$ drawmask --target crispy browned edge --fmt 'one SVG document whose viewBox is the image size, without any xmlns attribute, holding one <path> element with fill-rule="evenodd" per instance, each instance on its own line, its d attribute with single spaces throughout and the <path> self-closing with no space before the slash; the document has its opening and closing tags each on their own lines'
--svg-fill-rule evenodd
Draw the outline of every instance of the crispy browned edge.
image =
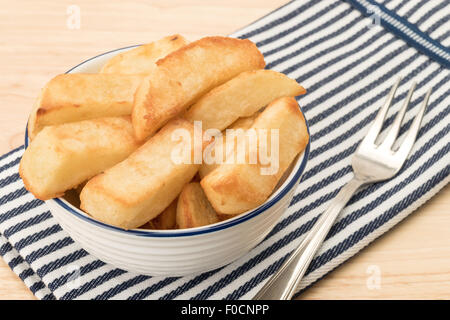
<svg viewBox="0 0 450 320">
<path fill-rule="evenodd" d="M 132 121 L 136 138 L 140 141 L 146 140 L 159 130 L 148 130 L 148 121 L 154 118 L 158 120 L 159 114 L 150 108 L 154 100 L 160 100 L 158 89 L 155 90 L 152 84 L 153 78 L 152 75 L 143 79 L 134 94 L 134 103 L 132 111 Z M 160 68 L 160 72 L 158 76 L 166 78 L 163 84 L 166 88 L 164 88 L 165 91 L 169 91 L 173 94 L 169 97 L 173 101 L 167 102 L 177 106 L 174 111 L 172 110 L 169 118 L 166 123 L 162 124 L 161 128 L 174 117 L 177 116 L 179 107 L 177 107 L 181 104 L 182 92 L 181 83 L 173 80 L 169 78 L 166 70 Z M 139 101 L 140 106 L 137 109 L 137 101 Z M 146 96 L 140 99 L 139 95 Z M 138 121 L 138 119 L 143 119 L 143 121 Z"/>
<path fill-rule="evenodd" d="M 178 34 L 174 34 L 174 35 L 167 36 L 149 43 L 143 44 L 143 46 L 153 45 L 158 42 L 167 39 L 170 41 L 174 41 L 178 40 L 182 42 L 181 44 L 182 46 L 187 44 L 189 42 L 182 35 Z M 107 61 L 102 67 L 99 73 L 103 74 L 103 70 L 108 67 L 110 67 L 110 63 L 122 60 L 125 53 L 129 52 L 129 51 L 125 51 L 114 56 Z M 140 46 L 137 47 L 130 50 L 131 51 L 135 49 L 142 47 Z M 110 73 L 105 73 L 108 74 Z"/>
</svg>

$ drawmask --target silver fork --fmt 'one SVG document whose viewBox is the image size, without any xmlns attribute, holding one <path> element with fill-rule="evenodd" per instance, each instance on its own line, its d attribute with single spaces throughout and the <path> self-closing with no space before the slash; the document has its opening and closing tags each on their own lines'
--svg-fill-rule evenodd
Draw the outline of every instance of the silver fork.
<svg viewBox="0 0 450 320">
<path fill-rule="evenodd" d="M 431 88 L 427 93 L 416 117 L 400 146 L 394 150 L 394 143 L 397 138 L 403 118 L 417 83 L 413 83 L 409 91 L 406 99 L 383 141 L 379 144 L 375 143 L 380 133 L 385 118 L 401 79 L 400 77 L 392 88 L 385 103 L 381 108 L 367 134 L 358 147 L 352 159 L 352 164 L 354 176 L 340 191 L 329 207 L 320 217 L 311 230 L 295 251 L 290 255 L 279 269 L 260 290 L 253 300 L 282 300 L 291 299 L 296 289 L 307 269 L 311 261 L 320 247 L 338 215 L 355 192 L 364 185 L 390 179 L 396 175 L 403 165 L 409 154 L 416 139 L 428 102 L 431 92 Z"/>
</svg>

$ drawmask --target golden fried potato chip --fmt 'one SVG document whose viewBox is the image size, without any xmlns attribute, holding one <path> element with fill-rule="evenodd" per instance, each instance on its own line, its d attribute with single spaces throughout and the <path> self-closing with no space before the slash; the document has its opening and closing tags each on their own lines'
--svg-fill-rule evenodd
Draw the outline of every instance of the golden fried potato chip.
<svg viewBox="0 0 450 320">
<path fill-rule="evenodd" d="M 88 179 L 123 160 L 140 146 L 134 136 L 130 116 L 121 117 L 101 118 L 46 127 L 38 134 L 25 151 L 20 163 L 19 172 L 26 188 L 38 199 L 45 200 L 63 195 L 65 191 L 78 186 Z"/>
<path fill-rule="evenodd" d="M 118 75 L 96 74 L 63 74 L 57 76 L 48 82 L 41 92 L 36 101 L 29 119 L 28 126 L 28 132 L 30 139 L 33 139 L 42 128 L 46 126 L 91 119 L 103 117 L 111 117 L 127 115 L 131 114 L 134 98 L 135 91 L 143 79 L 144 75 Z"/>
<path fill-rule="evenodd" d="M 153 219 L 165 209 L 176 198 L 183 188 L 194 176 L 198 170 L 199 165 L 192 161 L 195 143 L 188 143 L 178 137 L 178 133 L 185 133 L 192 142 L 194 138 L 194 126 L 185 119 L 173 119 L 143 145 L 126 159 L 103 173 L 91 179 L 82 190 L 80 197 L 82 209 L 100 221 L 126 229 L 136 228 Z M 179 149 L 184 150 L 178 159 Z"/>
<path fill-rule="evenodd" d="M 306 93 L 306 90 L 294 80 L 289 78 L 283 74 L 272 70 L 254 70 L 242 73 L 225 83 L 215 88 L 202 97 L 193 105 L 189 109 L 186 113 L 185 118 L 191 121 L 202 121 L 203 131 L 211 128 L 222 130 L 226 128 L 239 118 L 250 116 L 275 99 L 286 96 L 291 97 Z"/>
<path fill-rule="evenodd" d="M 183 189 L 178 199 L 178 204 L 176 212 L 176 220 L 179 228 L 190 228 L 203 226 L 219 222 L 219 218 L 206 197 L 199 183 L 195 182 L 186 185 Z"/>
<path fill-rule="evenodd" d="M 172 203 L 157 216 L 145 224 L 139 227 L 141 229 L 164 230 L 175 229 L 177 228 L 176 223 L 176 214 L 178 198 L 176 198 Z"/>
<path fill-rule="evenodd" d="M 132 115 L 133 124 L 137 138 L 142 140 L 152 135 L 170 119 L 180 114 L 201 96 L 213 88 L 229 80 L 242 72 L 264 68 L 265 64 L 263 56 L 251 41 L 224 37 L 207 37 L 191 43 L 171 53 L 157 62 L 158 69 L 162 71 L 154 73 L 147 78 L 137 90 Z M 172 80 L 170 85 L 160 82 L 168 79 Z"/>
<path fill-rule="evenodd" d="M 154 42 L 136 47 L 136 48 L 123 52 L 115 56 L 108 60 L 99 73 L 132 74 L 150 74 L 156 67 L 156 61 L 164 57 L 168 54 L 188 44 L 188 41 L 182 36 L 177 34 L 177 35 L 168 36 Z"/>
<path fill-rule="evenodd" d="M 261 205 L 272 193 L 283 174 L 297 155 L 305 149 L 309 138 L 305 121 L 297 103 L 294 98 L 283 97 L 276 100 L 269 104 L 257 118 L 251 128 L 247 132 L 253 129 L 257 131 L 261 129 L 269 130 L 278 129 L 278 149 L 271 143 L 271 133 L 267 134 L 266 146 L 270 153 L 278 153 L 278 163 L 271 163 L 277 170 L 269 175 L 261 169 L 267 169 L 268 164 L 262 164 L 260 160 L 262 155 L 258 153 L 258 162 L 253 164 L 248 162 L 238 163 L 222 164 L 201 180 L 201 185 L 214 210 L 221 214 L 238 214 Z M 262 134 L 258 139 L 258 152 L 262 149 Z M 246 160 L 250 159 L 248 148 L 246 148 Z M 248 140 L 242 140 L 242 143 L 248 143 Z"/>
<path fill-rule="evenodd" d="M 176 198 L 166 209 L 152 220 L 151 221 L 155 229 L 165 230 L 170 229 L 175 229 L 176 227 L 176 215 L 178 198 Z"/>
<path fill-rule="evenodd" d="M 227 129 L 241 129 L 245 130 L 251 127 L 256 119 L 260 112 L 255 112 L 252 116 L 244 117 L 240 118 L 230 125 Z M 219 164 L 213 163 L 210 164 L 203 162 L 200 168 L 198 173 L 200 178 L 202 179 L 216 168 L 220 165 Z M 223 135 L 223 139 L 221 142 L 222 151 L 222 155 L 226 155 L 226 135 L 224 131 Z M 212 148 L 211 152 L 213 156 L 215 154 L 214 149 L 217 146 L 210 144 L 212 145 L 208 146 Z M 211 142 L 214 143 L 216 142 Z"/>
</svg>

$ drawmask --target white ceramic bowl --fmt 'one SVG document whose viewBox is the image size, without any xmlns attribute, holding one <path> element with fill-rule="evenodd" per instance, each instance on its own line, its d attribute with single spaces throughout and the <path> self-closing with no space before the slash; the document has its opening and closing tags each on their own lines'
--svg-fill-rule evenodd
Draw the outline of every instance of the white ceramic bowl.
<svg viewBox="0 0 450 320">
<path fill-rule="evenodd" d="M 274 226 L 291 201 L 307 162 L 310 147 L 309 142 L 306 148 L 291 167 L 286 179 L 268 200 L 261 206 L 228 220 L 214 224 L 197 228 L 174 230 L 126 230 L 97 221 L 73 205 L 63 198 L 50 199 L 46 202 L 52 214 L 58 221 L 64 230 L 87 251 L 98 258 L 119 268 L 141 274 L 156 276 L 175 276 L 190 275 L 207 271 L 223 266 L 241 257 L 262 241 Z M 105 53 L 87 60 L 71 69 L 66 73 L 96 73 L 107 60 L 117 54 L 135 47 L 133 46 Z M 28 140 L 26 131 L 25 145 L 27 148 Z"/>
</svg>

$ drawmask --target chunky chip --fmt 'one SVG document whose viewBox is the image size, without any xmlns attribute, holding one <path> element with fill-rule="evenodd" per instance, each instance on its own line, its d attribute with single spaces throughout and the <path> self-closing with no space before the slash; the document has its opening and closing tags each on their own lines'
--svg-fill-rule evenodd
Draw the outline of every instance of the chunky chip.
<svg viewBox="0 0 450 320">
<path fill-rule="evenodd" d="M 198 100 L 195 104 L 190 107 L 185 116 L 185 118 L 191 121 L 202 121 L 202 126 L 204 130 L 212 128 L 222 130 L 226 128 L 239 118 L 250 116 L 275 99 L 286 96 L 293 97 L 303 94 L 307 91 L 294 80 L 289 78 L 283 74 L 270 70 L 255 70 L 244 72 L 220 86 L 216 87 Z"/>
<path fill-rule="evenodd" d="M 43 200 L 61 196 L 68 190 L 76 187 L 88 179 L 123 160 L 138 148 L 139 144 L 134 136 L 131 121 L 129 116 L 121 117 L 101 118 L 46 127 L 38 134 L 25 151 L 20 163 L 19 172 L 26 188 L 37 198 Z"/>
<path fill-rule="evenodd" d="M 131 115 L 135 92 L 144 77 L 141 75 L 118 75 L 96 74 L 63 74 L 57 76 L 48 82 L 41 92 L 36 101 L 29 119 L 28 126 L 28 132 L 30 139 L 34 139 L 38 132 L 46 126 L 91 119 L 103 117 L 111 117 L 127 115 Z"/>
<path fill-rule="evenodd" d="M 261 168 L 266 167 L 258 161 L 255 165 L 248 162 L 242 163 L 222 164 L 201 180 L 201 185 L 214 210 L 221 214 L 238 214 L 261 205 L 272 193 L 283 174 L 298 154 L 304 150 L 308 141 L 308 133 L 304 118 L 295 99 L 286 97 L 277 99 L 267 106 L 265 110 L 258 116 L 249 130 L 269 129 L 278 129 L 279 135 L 279 146 L 278 150 L 269 150 L 274 152 L 278 151 L 279 158 L 278 169 L 274 174 L 262 174 Z M 258 135 L 258 143 L 262 141 Z M 258 152 L 262 145 L 258 144 Z M 249 159 L 248 152 L 245 159 Z M 246 139 L 241 143 L 247 143 Z M 270 149 L 272 146 L 268 143 Z"/>
<path fill-rule="evenodd" d="M 250 41 L 224 37 L 207 37 L 191 43 L 172 53 L 157 62 L 158 69 L 162 70 L 149 76 L 138 89 L 133 109 L 132 120 L 136 135 L 141 141 L 152 135 L 169 120 L 185 111 L 187 107 L 193 103 L 201 96 L 213 88 L 229 80 L 244 71 L 262 69 L 265 65 L 264 58 L 255 45 Z M 170 85 L 160 82 L 168 79 L 172 80 Z M 175 97 L 170 98 L 171 94 Z"/>
</svg>

